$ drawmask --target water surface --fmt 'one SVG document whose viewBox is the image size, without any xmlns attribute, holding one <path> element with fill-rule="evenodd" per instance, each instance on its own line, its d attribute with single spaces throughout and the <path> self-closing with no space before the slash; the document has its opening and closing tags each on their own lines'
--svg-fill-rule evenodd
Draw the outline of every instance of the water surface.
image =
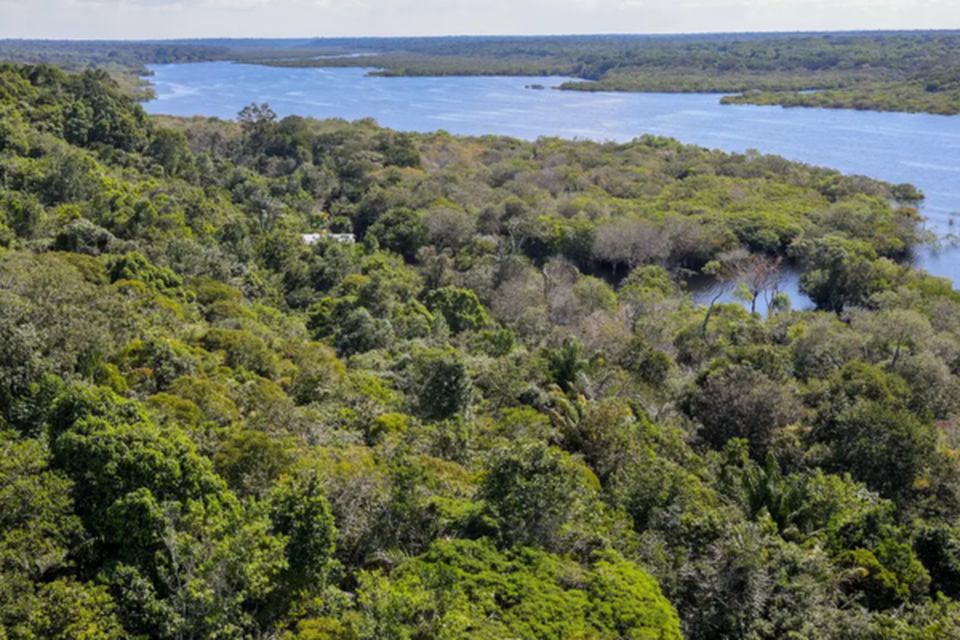
<svg viewBox="0 0 960 640">
<path fill-rule="evenodd" d="M 717 94 L 641 94 L 544 91 L 525 89 L 528 84 L 555 86 L 567 78 L 517 77 L 367 78 L 367 70 L 355 68 L 295 69 L 216 62 L 152 66 L 158 99 L 145 105 L 150 113 L 188 116 L 199 115 L 233 118 L 246 104 L 267 102 L 278 114 L 355 119 L 373 116 L 383 127 L 422 132 L 440 129 L 463 135 L 501 134 L 526 139 L 548 136 L 626 141 L 645 133 L 674 137 L 684 142 L 736 153 L 752 149 L 811 164 L 827 166 L 896 183 L 912 182 L 928 196 L 920 211 L 928 218 L 928 228 L 943 236 L 951 231 L 951 213 L 960 211 L 960 117 L 815 109 L 720 105 Z M 960 251 L 948 245 L 944 249 L 920 251 L 915 262 L 933 273 L 960 281 Z M 784 283 L 798 302 L 795 276 Z"/>
</svg>

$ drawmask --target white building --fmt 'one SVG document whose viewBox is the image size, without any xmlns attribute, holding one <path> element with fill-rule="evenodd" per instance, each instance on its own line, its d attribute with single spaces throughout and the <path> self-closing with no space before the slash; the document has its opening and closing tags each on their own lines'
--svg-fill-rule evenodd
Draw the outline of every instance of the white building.
<svg viewBox="0 0 960 640">
<path fill-rule="evenodd" d="M 336 234 L 324 232 L 320 233 L 304 234 L 302 237 L 305 244 L 310 245 L 314 245 L 322 241 L 330 241 L 345 244 L 356 244 L 356 239 L 355 234 Z"/>
</svg>

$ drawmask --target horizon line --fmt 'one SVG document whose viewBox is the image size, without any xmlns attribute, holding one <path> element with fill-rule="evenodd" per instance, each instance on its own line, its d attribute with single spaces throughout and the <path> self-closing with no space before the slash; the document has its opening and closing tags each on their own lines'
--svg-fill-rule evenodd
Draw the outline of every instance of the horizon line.
<svg viewBox="0 0 960 640">
<path fill-rule="evenodd" d="M 558 38 L 648 37 L 655 38 L 702 36 L 776 35 L 791 36 L 818 35 L 858 35 L 881 34 L 891 35 L 902 34 L 914 35 L 927 34 L 960 34 L 960 27 L 940 29 L 830 29 L 795 31 L 773 30 L 743 31 L 640 32 L 613 32 L 530 34 L 465 34 L 370 36 L 347 35 L 335 36 L 320 36 L 316 35 L 272 37 L 266 36 L 236 37 L 215 36 L 199 37 L 143 38 L 72 38 L 68 37 L 28 38 L 0 37 L 0 42 L 40 42 L 51 43 L 66 42 L 89 43 L 161 43 L 217 41 L 233 42 L 248 41 L 353 40 L 402 40 L 466 38 L 487 39 Z"/>
</svg>

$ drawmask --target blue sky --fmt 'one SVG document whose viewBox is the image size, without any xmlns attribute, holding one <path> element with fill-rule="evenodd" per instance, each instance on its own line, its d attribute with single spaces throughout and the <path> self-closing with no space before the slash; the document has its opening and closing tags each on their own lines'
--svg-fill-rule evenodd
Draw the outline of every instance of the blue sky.
<svg viewBox="0 0 960 640">
<path fill-rule="evenodd" d="M 642 33 L 880 29 L 960 29 L 960 0 L 0 0 L 0 38 L 118 38 L 249 37 L 375 36 L 477 34 Z"/>
</svg>

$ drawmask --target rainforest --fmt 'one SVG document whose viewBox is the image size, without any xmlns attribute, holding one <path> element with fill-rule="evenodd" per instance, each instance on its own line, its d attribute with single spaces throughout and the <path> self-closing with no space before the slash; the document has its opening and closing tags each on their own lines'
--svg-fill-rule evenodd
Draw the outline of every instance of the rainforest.
<svg viewBox="0 0 960 640">
<path fill-rule="evenodd" d="M 102 69 L 68 73 L 47 65 L 5 64 L 0 69 L 0 638 L 261 638 L 286 640 L 410 638 L 754 639 L 799 638 L 939 639 L 960 636 L 960 296 L 949 282 L 911 266 L 910 255 L 925 241 L 918 190 L 755 153 L 728 154 L 649 135 L 621 143 L 399 133 L 366 121 L 279 119 L 267 104 L 252 104 L 232 119 L 152 117 Z M 796 269 L 815 310 L 795 310 L 779 289 L 781 270 Z M 686 282 L 705 274 L 740 301 L 695 303 Z"/>
</svg>

